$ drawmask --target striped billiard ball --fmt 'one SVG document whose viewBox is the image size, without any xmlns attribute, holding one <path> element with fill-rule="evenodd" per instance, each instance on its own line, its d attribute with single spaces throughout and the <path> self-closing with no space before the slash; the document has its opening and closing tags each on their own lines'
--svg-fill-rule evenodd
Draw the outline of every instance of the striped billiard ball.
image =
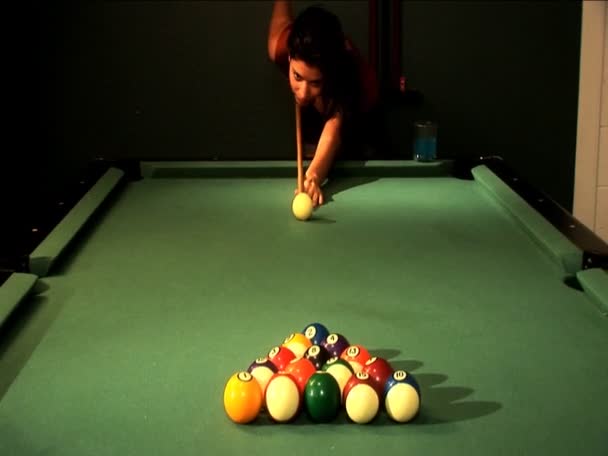
<svg viewBox="0 0 608 456">
<path fill-rule="evenodd" d="M 289 374 L 280 372 L 272 376 L 267 385 L 264 396 L 264 404 L 267 412 L 271 419 L 277 422 L 282 423 L 291 421 L 296 418 L 300 410 L 301 404 L 301 395 L 296 380 Z"/>
<path fill-rule="evenodd" d="M 248 368 L 247 370 L 256 380 L 259 384 L 262 392 L 264 392 L 267 384 L 269 380 L 274 374 L 278 372 L 276 366 L 270 361 L 268 357 L 262 357 L 256 359 Z"/>
<path fill-rule="evenodd" d="M 419 385 L 413 375 L 403 370 L 396 370 L 386 382 L 384 402 L 386 411 L 390 418 L 399 423 L 405 423 L 412 420 L 418 414 L 421 404 L 421 397 Z"/>
<path fill-rule="evenodd" d="M 380 398 L 368 374 L 362 372 L 352 376 L 344 388 L 343 397 L 346 411 L 349 418 L 354 422 L 360 424 L 366 424 L 373 420 L 378 414 L 380 407 Z"/>
</svg>

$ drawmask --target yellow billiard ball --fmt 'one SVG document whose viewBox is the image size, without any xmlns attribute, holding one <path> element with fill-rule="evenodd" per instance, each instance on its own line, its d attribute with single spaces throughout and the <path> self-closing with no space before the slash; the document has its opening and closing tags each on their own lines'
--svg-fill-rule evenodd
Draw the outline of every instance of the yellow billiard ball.
<svg viewBox="0 0 608 456">
<path fill-rule="evenodd" d="M 308 194 L 304 192 L 301 192 L 296 195 L 292 203 L 292 211 L 295 217 L 299 220 L 308 220 L 311 216 L 313 212 L 313 204 L 312 200 Z"/>
<path fill-rule="evenodd" d="M 263 401 L 263 393 L 256 379 L 249 372 L 237 372 L 230 378 L 225 386 L 224 393 L 224 405 L 225 411 L 229 418 L 236 423 L 243 424 L 248 423 L 256 419 L 261 409 Z"/>
</svg>

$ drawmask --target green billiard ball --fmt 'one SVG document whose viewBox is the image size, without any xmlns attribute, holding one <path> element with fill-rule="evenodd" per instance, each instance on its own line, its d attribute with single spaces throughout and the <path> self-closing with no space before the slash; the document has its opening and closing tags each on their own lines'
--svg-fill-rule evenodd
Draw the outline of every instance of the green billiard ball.
<svg viewBox="0 0 608 456">
<path fill-rule="evenodd" d="M 335 378 L 327 372 L 323 371 L 318 371 L 310 377 L 305 387 L 304 396 L 305 405 L 309 418 L 316 422 L 331 422 L 337 415 L 341 405 L 341 397 L 339 384 Z"/>
</svg>

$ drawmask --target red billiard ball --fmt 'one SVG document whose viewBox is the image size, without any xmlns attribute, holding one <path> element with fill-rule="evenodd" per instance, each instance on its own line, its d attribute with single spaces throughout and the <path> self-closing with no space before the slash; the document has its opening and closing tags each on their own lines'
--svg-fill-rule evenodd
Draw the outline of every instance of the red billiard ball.
<svg viewBox="0 0 608 456">
<path fill-rule="evenodd" d="M 284 346 L 275 346 L 269 351 L 268 356 L 270 360 L 276 367 L 278 371 L 283 371 L 286 365 L 296 358 L 296 356 L 291 350 Z"/>
<path fill-rule="evenodd" d="M 304 354 L 304 357 L 312 362 L 317 370 L 321 370 L 322 368 L 330 357 L 330 356 L 325 347 L 318 345 L 313 345 L 308 348 Z"/>
<path fill-rule="evenodd" d="M 345 360 L 351 364 L 355 373 L 361 372 L 365 363 L 371 356 L 367 349 L 360 345 L 350 345 L 341 353 L 340 358 Z"/>
<path fill-rule="evenodd" d="M 368 374 L 362 372 L 352 376 L 344 388 L 343 394 L 345 407 L 348 417 L 354 422 L 360 424 L 368 423 L 376 417 L 379 411 L 380 405 L 380 398 Z"/>
<path fill-rule="evenodd" d="M 350 345 L 347 339 L 342 335 L 337 333 L 333 333 L 328 335 L 321 345 L 325 347 L 329 353 L 331 357 L 337 357 L 339 358 L 343 351 Z"/>
<path fill-rule="evenodd" d="M 394 371 L 392 367 L 388 361 L 379 357 L 371 357 L 365 364 L 363 367 L 362 372 L 366 373 L 370 376 L 381 399 L 384 397 L 384 391 L 386 382 L 393 373 Z"/>
<path fill-rule="evenodd" d="M 306 385 L 309 379 L 317 370 L 314 365 L 311 361 L 305 358 L 301 358 L 299 359 L 295 359 L 285 366 L 284 372 L 292 375 L 292 376 L 296 381 L 301 395 L 303 396 Z"/>
</svg>

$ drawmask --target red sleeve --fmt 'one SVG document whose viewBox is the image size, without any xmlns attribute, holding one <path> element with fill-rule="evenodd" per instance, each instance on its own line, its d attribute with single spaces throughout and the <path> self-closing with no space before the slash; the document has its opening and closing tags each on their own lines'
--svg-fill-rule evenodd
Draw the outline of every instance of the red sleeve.
<svg viewBox="0 0 608 456">
<path fill-rule="evenodd" d="M 275 53 L 275 62 L 281 71 L 285 76 L 288 76 L 289 66 L 289 55 L 288 48 L 287 44 L 289 35 L 292 29 L 292 24 L 288 24 L 280 34 L 277 43 Z"/>
</svg>

